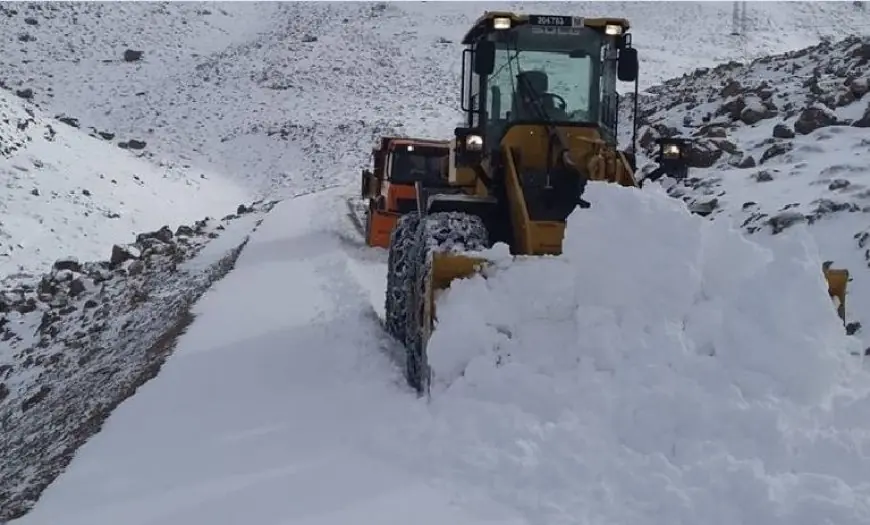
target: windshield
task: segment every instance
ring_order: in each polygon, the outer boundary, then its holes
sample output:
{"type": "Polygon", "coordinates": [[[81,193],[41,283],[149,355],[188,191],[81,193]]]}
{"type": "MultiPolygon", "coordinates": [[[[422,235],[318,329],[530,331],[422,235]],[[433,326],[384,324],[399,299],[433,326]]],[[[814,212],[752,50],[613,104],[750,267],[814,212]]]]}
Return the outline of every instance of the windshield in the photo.
{"type": "Polygon", "coordinates": [[[390,181],[398,183],[411,183],[419,181],[426,183],[436,183],[446,178],[446,165],[449,151],[442,149],[413,147],[409,150],[403,148],[392,153],[392,164],[390,172],[390,181]]]}
{"type": "Polygon", "coordinates": [[[561,28],[525,26],[508,32],[494,34],[496,49],[495,69],[488,79],[490,105],[489,112],[490,125],[502,125],[519,120],[550,120],[560,122],[580,122],[597,123],[599,119],[602,35],[587,28],[561,28]]]}

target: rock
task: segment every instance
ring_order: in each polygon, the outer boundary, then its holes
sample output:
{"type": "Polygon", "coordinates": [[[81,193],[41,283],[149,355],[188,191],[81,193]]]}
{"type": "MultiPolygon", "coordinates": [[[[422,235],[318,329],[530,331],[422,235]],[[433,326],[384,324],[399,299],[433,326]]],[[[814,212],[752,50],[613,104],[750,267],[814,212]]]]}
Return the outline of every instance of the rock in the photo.
{"type": "Polygon", "coordinates": [[[733,121],[739,120],[742,112],[746,107],[746,103],[743,97],[737,97],[730,100],[723,104],[717,111],[717,115],[727,115],[733,121]]]}
{"type": "Polygon", "coordinates": [[[176,229],[175,236],[181,236],[190,237],[195,235],[194,229],[189,226],[185,225],[181,225],[176,229]]]}
{"type": "Polygon", "coordinates": [[[846,188],[851,185],[850,181],[845,179],[835,179],[829,183],[828,188],[829,190],[834,191],[846,188]]]}
{"type": "Polygon", "coordinates": [[[21,314],[25,314],[30,313],[36,310],[38,305],[36,299],[31,296],[22,302],[17,303],[12,306],[14,310],[21,314]]]}
{"type": "Polygon", "coordinates": [[[855,58],[859,58],[870,59],[870,43],[863,43],[852,51],[851,56],[855,58]]]}
{"type": "Polygon", "coordinates": [[[164,243],[171,243],[173,239],[173,233],[167,224],[160,228],[161,229],[155,231],[142,233],[136,236],[136,244],[146,244],[148,239],[154,239],[164,243]]]}
{"type": "Polygon", "coordinates": [[[81,278],[77,278],[70,281],[69,292],[68,292],[71,297],[75,297],[86,291],[87,288],[84,282],[81,278]]]}
{"type": "Polygon", "coordinates": [[[771,118],[776,115],[776,112],[765,106],[760,98],[754,95],[745,98],[745,106],[740,112],[739,117],[742,122],[748,125],[753,125],[765,119],[771,118]]]}
{"type": "Polygon", "coordinates": [[[51,387],[46,385],[42,385],[38,392],[23,401],[21,405],[21,411],[24,412],[28,411],[31,408],[45,399],[51,391],[51,387]]]}
{"type": "Polygon", "coordinates": [[[756,161],[752,155],[748,155],[743,157],[737,165],[738,168],[752,168],[757,165],[756,161]]]}
{"type": "Polygon", "coordinates": [[[758,164],[763,164],[770,159],[784,154],[792,150],[792,143],[774,143],[771,147],[764,151],[760,160],[758,164]]]}
{"type": "Polygon", "coordinates": [[[868,91],[868,82],[866,78],[859,78],[851,81],[848,85],[850,93],[854,96],[856,100],[861,99],[868,91]]]}
{"type": "Polygon", "coordinates": [[[0,402],[2,402],[9,394],[9,389],[5,383],[0,383],[0,402]]]}
{"type": "Polygon", "coordinates": [[[712,142],[716,147],[729,154],[734,155],[740,153],[737,145],[730,141],[722,139],[714,139],[712,142]]]}
{"type": "Polygon", "coordinates": [[[128,275],[133,276],[141,274],[144,271],[145,267],[144,263],[140,260],[133,260],[127,268],[128,275]]]}
{"type": "Polygon", "coordinates": [[[146,142],[134,139],[129,139],[126,144],[128,149],[139,150],[146,148],[146,142]]]}
{"type": "Polygon", "coordinates": [[[773,234],[777,234],[783,231],[787,228],[795,224],[806,221],[806,217],[801,213],[793,211],[784,211],[772,217],[767,221],[771,228],[773,234]]]}
{"type": "Polygon", "coordinates": [[[110,260],[110,264],[112,267],[116,267],[125,261],[136,258],[137,256],[130,247],[127,247],[115,244],[113,245],[110,260]]]}
{"type": "Polygon", "coordinates": [[[710,141],[694,141],[687,144],[686,155],[686,160],[689,167],[702,168],[708,168],[713,166],[722,156],[723,150],[710,141]]]}
{"type": "Polygon", "coordinates": [[[727,138],[727,131],[722,125],[716,124],[702,126],[697,133],[698,135],[710,138],[727,138]]]}
{"type": "Polygon", "coordinates": [[[80,124],[78,119],[71,117],[63,116],[57,117],[59,122],[63,123],[75,128],[79,128],[80,124]]]}
{"type": "Polygon", "coordinates": [[[30,17],[25,17],[24,20],[25,24],[29,25],[34,26],[38,25],[38,21],[36,18],[30,17]]]}
{"type": "Polygon", "coordinates": [[[870,127],[870,103],[865,110],[861,118],[858,120],[852,123],[852,127],[866,128],[870,127]]]}
{"type": "Polygon", "coordinates": [[[82,271],[82,266],[78,259],[75,257],[70,256],[65,258],[59,259],[53,264],[52,269],[56,271],[68,270],[79,273],[82,271]]]}
{"type": "Polygon", "coordinates": [[[728,98],[736,95],[742,92],[743,90],[741,83],[735,80],[730,80],[723,88],[720,93],[720,98],[728,98]]]}
{"type": "Polygon", "coordinates": [[[42,297],[49,298],[57,293],[57,287],[56,282],[47,275],[46,275],[41,278],[37,287],[37,293],[42,297]]]}
{"type": "Polygon", "coordinates": [[[710,214],[714,211],[719,208],[719,204],[718,199],[714,198],[708,201],[698,202],[692,203],[689,207],[691,212],[702,216],[706,216],[710,214]]]}
{"type": "Polygon", "coordinates": [[[774,125],[772,136],[776,138],[790,139],[795,137],[795,133],[786,125],[782,123],[774,125]]]}
{"type": "Polygon", "coordinates": [[[142,57],[144,52],[137,50],[128,49],[124,51],[123,58],[125,62],[134,62],[139,61],[142,57]]]}
{"type": "Polygon", "coordinates": [[[238,215],[242,215],[253,211],[253,207],[248,207],[243,204],[240,204],[237,209],[236,214],[238,215]]]}
{"type": "Polygon", "coordinates": [[[811,107],[804,110],[800,115],[794,125],[795,132],[804,135],[806,135],[820,128],[830,126],[836,123],[836,117],[827,112],[827,111],[817,107],[811,107]]]}
{"type": "Polygon", "coordinates": [[[21,98],[27,100],[29,100],[33,98],[34,94],[33,90],[30,88],[26,88],[21,90],[16,90],[16,95],[21,98]]]}
{"type": "Polygon", "coordinates": [[[765,170],[761,170],[751,176],[757,182],[768,182],[773,181],[773,176],[769,171],[765,170]]]}

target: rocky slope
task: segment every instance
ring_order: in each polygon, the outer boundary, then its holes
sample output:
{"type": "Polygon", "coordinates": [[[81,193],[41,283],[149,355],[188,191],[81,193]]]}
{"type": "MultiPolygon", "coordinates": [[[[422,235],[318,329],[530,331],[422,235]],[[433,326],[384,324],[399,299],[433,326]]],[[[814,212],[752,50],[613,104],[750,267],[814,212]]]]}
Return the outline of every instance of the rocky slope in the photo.
{"type": "MultiPolygon", "coordinates": [[[[687,155],[692,169],[688,179],[672,184],[669,193],[688,202],[695,210],[731,220],[748,232],[777,234],[798,224],[808,225],[817,235],[825,257],[853,271],[851,300],[853,320],[861,321],[870,302],[870,287],[867,282],[870,198],[870,95],[870,38],[852,37],[834,42],[828,41],[797,51],[761,58],[744,65],[733,62],[710,68],[699,69],[650,89],[640,98],[639,143],[647,159],[655,155],[654,139],[661,136],[680,136],[692,139],[687,155]]],[[[622,113],[626,116],[631,100],[625,101],[622,113]]]]}
{"type": "Polygon", "coordinates": [[[262,193],[346,179],[368,160],[369,147],[377,134],[394,132],[448,137],[459,117],[459,79],[462,35],[483,11],[495,9],[586,16],[626,16],[632,21],[635,40],[648,66],[641,77],[645,87],[702,64],[790,49],[816,41],[822,34],[836,34],[866,26],[870,14],[845,2],[760,2],[751,4],[749,34],[739,37],[730,36],[730,4],[711,2],[590,2],[582,3],[494,2],[147,2],[109,3],[87,2],[19,2],[0,9],[0,29],[6,44],[0,52],[0,61],[9,89],[20,91],[50,114],[75,118],[85,130],[112,134],[109,143],[118,146],[135,138],[139,154],[180,170],[185,164],[210,176],[223,175],[262,193]]]}
{"type": "Polygon", "coordinates": [[[0,522],[22,515],[35,501],[43,489],[64,469],[77,448],[99,429],[114,407],[134,393],[141,384],[153,377],[172,350],[175,340],[193,319],[189,308],[211,285],[230,270],[251,233],[274,203],[261,203],[250,207],[240,206],[236,213],[220,220],[206,219],[173,230],[167,227],[137,235],[134,243],[112,246],[109,260],[82,263],[72,257],[56,261],[51,271],[40,278],[19,276],[0,282],[0,374],[0,442],[0,522]]]}
{"type": "MultiPolygon", "coordinates": [[[[178,172],[169,167],[156,165],[141,157],[139,150],[118,147],[94,131],[90,137],[73,119],[49,117],[25,100],[0,90],[0,236],[0,276],[21,271],[45,271],[57,258],[72,255],[85,259],[97,258],[106,243],[121,242],[134,232],[158,228],[165,223],[176,225],[207,215],[222,215],[239,203],[249,200],[247,192],[224,181],[201,178],[199,172],[194,179],[178,179],[178,172]]],[[[136,140],[124,140],[125,145],[134,144],[136,140]]]]}

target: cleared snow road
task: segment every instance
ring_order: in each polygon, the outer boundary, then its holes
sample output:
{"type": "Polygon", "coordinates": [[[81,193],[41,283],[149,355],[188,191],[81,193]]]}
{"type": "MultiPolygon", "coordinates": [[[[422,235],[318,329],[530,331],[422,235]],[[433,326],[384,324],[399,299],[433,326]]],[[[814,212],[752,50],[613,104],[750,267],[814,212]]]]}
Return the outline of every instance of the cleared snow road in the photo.
{"type": "Polygon", "coordinates": [[[276,207],[252,238],[234,270],[202,299],[195,309],[198,317],[159,376],[116,410],[100,433],[80,449],[69,469],[48,488],[34,510],[15,525],[199,525],[248,524],[252,525],[358,523],[360,519],[380,524],[467,524],[484,522],[463,514],[452,504],[450,495],[426,484],[411,473],[367,454],[361,447],[369,430],[388,427],[426,408],[403,388],[395,368],[381,348],[386,343],[371,305],[370,290],[377,282],[360,287],[359,277],[378,275],[365,260],[351,261],[346,251],[366,249],[350,247],[339,235],[341,214],[330,209],[341,201],[334,190],[289,200],[276,207]],[[313,219],[326,217],[328,224],[313,224],[313,219]]]}

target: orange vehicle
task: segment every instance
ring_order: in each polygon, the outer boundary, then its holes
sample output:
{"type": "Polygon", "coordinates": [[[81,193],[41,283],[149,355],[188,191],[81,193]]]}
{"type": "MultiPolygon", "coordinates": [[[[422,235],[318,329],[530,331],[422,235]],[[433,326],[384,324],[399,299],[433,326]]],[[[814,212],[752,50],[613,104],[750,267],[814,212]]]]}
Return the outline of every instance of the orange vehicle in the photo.
{"type": "Polygon", "coordinates": [[[448,185],[449,142],[415,138],[395,137],[382,137],[379,146],[373,149],[373,170],[362,170],[361,196],[368,201],[365,218],[364,235],[369,246],[389,247],[391,231],[401,215],[418,210],[416,184],[420,183],[424,187],[436,187],[448,185]]]}

